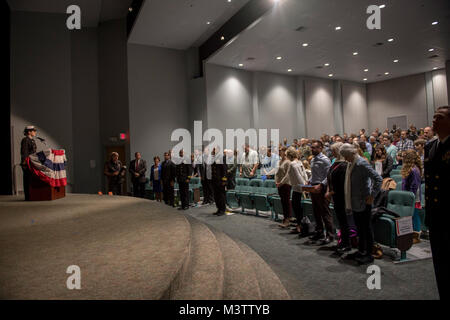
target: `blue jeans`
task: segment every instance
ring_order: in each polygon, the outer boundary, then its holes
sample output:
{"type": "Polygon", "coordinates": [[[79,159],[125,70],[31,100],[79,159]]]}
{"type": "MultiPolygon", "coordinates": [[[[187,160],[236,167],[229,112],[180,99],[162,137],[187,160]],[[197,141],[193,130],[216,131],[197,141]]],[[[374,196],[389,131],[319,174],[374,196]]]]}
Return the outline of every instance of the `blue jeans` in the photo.
{"type": "Polygon", "coordinates": [[[413,217],[413,230],[417,232],[420,232],[421,230],[421,221],[419,213],[419,209],[415,208],[414,210],[413,217]]]}

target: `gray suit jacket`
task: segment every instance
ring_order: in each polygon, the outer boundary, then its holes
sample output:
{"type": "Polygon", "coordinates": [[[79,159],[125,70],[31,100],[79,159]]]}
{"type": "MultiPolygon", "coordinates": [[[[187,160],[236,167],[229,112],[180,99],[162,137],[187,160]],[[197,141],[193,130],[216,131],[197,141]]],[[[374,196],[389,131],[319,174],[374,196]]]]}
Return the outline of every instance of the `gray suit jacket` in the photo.
{"type": "Polygon", "coordinates": [[[359,157],[351,173],[351,189],[352,207],[352,211],[361,212],[365,210],[366,206],[366,198],[371,194],[374,198],[380,190],[382,183],[382,178],[371,166],[363,157],[359,157]]]}
{"type": "Polygon", "coordinates": [[[135,164],[136,160],[132,160],[130,163],[129,171],[131,174],[131,179],[134,184],[134,182],[145,183],[146,181],[146,176],[145,176],[147,169],[147,164],[145,160],[141,159],[140,158],[139,164],[137,169],[136,171],[135,164]],[[139,173],[139,177],[135,177],[135,173],[139,173]]]}

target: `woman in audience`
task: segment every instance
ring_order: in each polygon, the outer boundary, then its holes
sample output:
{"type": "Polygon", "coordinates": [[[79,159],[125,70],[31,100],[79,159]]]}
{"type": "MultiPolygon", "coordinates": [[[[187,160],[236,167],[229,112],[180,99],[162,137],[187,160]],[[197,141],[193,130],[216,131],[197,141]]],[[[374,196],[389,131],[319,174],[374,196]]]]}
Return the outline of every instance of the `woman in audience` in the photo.
{"type": "Polygon", "coordinates": [[[155,195],[155,199],[160,202],[162,201],[162,197],[161,176],[161,167],[160,160],[159,156],[155,156],[154,159],[154,165],[152,165],[150,172],[150,180],[151,184],[153,187],[153,191],[155,195]]]}
{"type": "Polygon", "coordinates": [[[385,147],[382,145],[380,145],[376,147],[375,151],[375,155],[374,162],[375,170],[381,175],[383,179],[390,177],[390,172],[392,171],[393,167],[393,160],[391,156],[387,154],[385,147]],[[377,170],[377,163],[381,163],[381,170],[377,170]]]}
{"type": "Polygon", "coordinates": [[[308,160],[303,160],[303,162],[302,162],[308,177],[308,182],[311,178],[312,173],[311,171],[310,162],[306,161],[308,160]]]}
{"type": "Polygon", "coordinates": [[[402,190],[412,192],[415,196],[415,208],[413,216],[413,243],[420,243],[421,222],[419,214],[419,209],[421,209],[421,191],[422,169],[422,162],[418,154],[415,150],[405,150],[405,154],[403,158],[403,166],[401,171],[402,179],[402,190]]]}
{"type": "Polygon", "coordinates": [[[306,171],[301,161],[298,160],[298,153],[293,147],[289,147],[286,152],[286,155],[290,162],[290,165],[288,171],[289,180],[293,190],[292,197],[292,209],[293,209],[297,224],[296,227],[291,233],[301,234],[302,232],[307,235],[308,234],[301,229],[301,223],[303,216],[302,203],[301,205],[302,195],[302,185],[307,185],[308,177],[306,171]]]}
{"type": "Polygon", "coordinates": [[[367,150],[367,146],[365,142],[364,141],[360,141],[359,144],[359,148],[360,148],[362,152],[362,155],[370,164],[371,160],[371,156],[369,152],[367,150]]]}
{"type": "Polygon", "coordinates": [[[345,201],[344,186],[347,163],[341,155],[339,151],[343,144],[344,143],[338,142],[331,146],[331,150],[336,160],[334,161],[329,170],[327,178],[327,192],[325,196],[329,201],[333,200],[334,208],[340,229],[340,241],[336,247],[337,252],[351,251],[351,247],[349,233],[349,226],[345,209],[345,201]]]}
{"type": "Polygon", "coordinates": [[[277,171],[275,175],[275,180],[281,200],[283,209],[283,214],[284,216],[283,223],[279,225],[284,228],[289,227],[289,220],[291,216],[291,204],[290,202],[291,186],[288,173],[290,162],[286,155],[287,147],[284,146],[279,149],[280,155],[280,159],[277,171]]]}
{"type": "Polygon", "coordinates": [[[424,149],[426,142],[424,139],[418,139],[414,141],[414,145],[415,149],[419,156],[421,160],[423,166],[424,160],[424,149]]]}

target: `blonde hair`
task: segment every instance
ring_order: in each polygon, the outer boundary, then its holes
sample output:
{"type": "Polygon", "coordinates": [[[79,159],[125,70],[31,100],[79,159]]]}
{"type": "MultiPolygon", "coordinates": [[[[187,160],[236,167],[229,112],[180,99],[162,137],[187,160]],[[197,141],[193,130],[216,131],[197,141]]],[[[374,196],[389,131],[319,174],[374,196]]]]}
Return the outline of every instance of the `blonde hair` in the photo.
{"type": "Polygon", "coordinates": [[[298,154],[296,149],[293,147],[289,147],[286,152],[286,156],[291,160],[296,159],[298,158],[298,154]]]}
{"type": "Polygon", "coordinates": [[[422,175],[422,162],[419,155],[418,154],[415,150],[410,149],[405,151],[404,150],[403,160],[403,164],[401,172],[402,178],[404,178],[408,177],[415,165],[419,170],[421,175],[422,175]]]}

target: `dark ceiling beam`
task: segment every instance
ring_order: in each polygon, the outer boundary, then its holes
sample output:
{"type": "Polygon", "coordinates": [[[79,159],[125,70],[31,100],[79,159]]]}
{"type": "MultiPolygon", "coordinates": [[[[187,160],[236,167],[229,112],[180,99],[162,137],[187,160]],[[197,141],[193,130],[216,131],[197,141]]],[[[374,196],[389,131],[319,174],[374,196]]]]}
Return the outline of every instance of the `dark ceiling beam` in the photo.
{"type": "Polygon", "coordinates": [[[209,38],[199,47],[199,53],[200,67],[202,69],[203,61],[209,58],[214,53],[223,47],[225,44],[243,31],[273,7],[275,3],[274,0],[251,0],[226,22],[209,38]],[[224,40],[220,39],[224,36],[224,40]]]}

